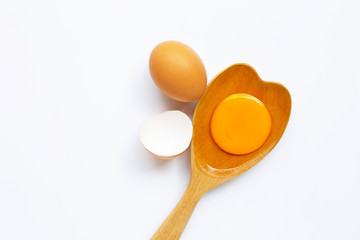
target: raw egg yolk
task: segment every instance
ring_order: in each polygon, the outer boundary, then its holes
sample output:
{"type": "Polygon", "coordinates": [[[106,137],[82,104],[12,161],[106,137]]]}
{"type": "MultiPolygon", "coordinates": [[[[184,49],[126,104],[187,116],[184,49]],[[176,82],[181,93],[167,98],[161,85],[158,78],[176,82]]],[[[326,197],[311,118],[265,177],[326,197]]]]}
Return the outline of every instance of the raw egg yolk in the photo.
{"type": "Polygon", "coordinates": [[[271,117],[265,105],[258,99],[250,95],[241,93],[239,94],[234,94],[226,98],[221,102],[219,103],[214,112],[211,121],[211,134],[216,144],[224,151],[231,154],[240,155],[251,153],[261,147],[269,136],[271,128],[271,117]]]}

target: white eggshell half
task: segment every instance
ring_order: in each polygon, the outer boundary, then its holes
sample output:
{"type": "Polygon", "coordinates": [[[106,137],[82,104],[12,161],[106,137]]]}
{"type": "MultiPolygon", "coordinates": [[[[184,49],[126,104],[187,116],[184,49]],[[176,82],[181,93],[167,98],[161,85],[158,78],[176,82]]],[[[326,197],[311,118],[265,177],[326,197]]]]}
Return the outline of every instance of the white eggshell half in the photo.
{"type": "Polygon", "coordinates": [[[180,111],[174,110],[176,111],[167,111],[163,113],[150,116],[144,123],[140,130],[140,140],[146,149],[151,153],[158,157],[163,158],[169,158],[174,157],[180,154],[186,150],[189,146],[191,141],[193,128],[192,123],[189,117],[184,113],[180,111]]]}

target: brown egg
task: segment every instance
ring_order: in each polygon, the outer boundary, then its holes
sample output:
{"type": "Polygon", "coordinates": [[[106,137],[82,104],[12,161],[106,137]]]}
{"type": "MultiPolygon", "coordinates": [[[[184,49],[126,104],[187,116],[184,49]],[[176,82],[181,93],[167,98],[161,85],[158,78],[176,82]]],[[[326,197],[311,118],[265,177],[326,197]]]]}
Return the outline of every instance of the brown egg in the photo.
{"type": "Polygon", "coordinates": [[[199,99],[203,94],[207,85],[207,78],[205,68],[203,62],[194,50],[188,46],[180,42],[174,41],[167,41],[162,43],[161,43],[154,48],[150,56],[149,65],[151,75],[155,83],[164,94],[176,100],[184,102],[191,102],[199,99]]]}

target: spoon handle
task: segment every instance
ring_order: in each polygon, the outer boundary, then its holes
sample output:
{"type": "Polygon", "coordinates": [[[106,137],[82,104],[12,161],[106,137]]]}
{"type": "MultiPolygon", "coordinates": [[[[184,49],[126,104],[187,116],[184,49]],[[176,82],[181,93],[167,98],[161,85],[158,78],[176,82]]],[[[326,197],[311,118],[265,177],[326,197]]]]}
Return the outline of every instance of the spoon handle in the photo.
{"type": "Polygon", "coordinates": [[[201,197],[205,192],[200,185],[195,183],[198,181],[190,181],[189,185],[184,194],[176,206],[167,218],[155,233],[150,240],[175,240],[179,239],[187,224],[197,204],[201,197]]]}

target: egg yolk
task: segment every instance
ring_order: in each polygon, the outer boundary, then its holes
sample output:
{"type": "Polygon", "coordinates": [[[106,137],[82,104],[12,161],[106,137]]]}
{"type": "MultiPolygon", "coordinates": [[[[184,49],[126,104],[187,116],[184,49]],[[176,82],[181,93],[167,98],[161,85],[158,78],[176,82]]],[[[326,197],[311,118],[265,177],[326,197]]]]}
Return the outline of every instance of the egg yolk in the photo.
{"type": "Polygon", "coordinates": [[[271,117],[265,105],[258,99],[250,95],[241,93],[239,94],[234,94],[226,98],[221,102],[219,103],[214,112],[211,121],[211,134],[216,144],[224,151],[231,154],[240,155],[251,153],[261,147],[269,136],[271,128],[271,117]]]}

